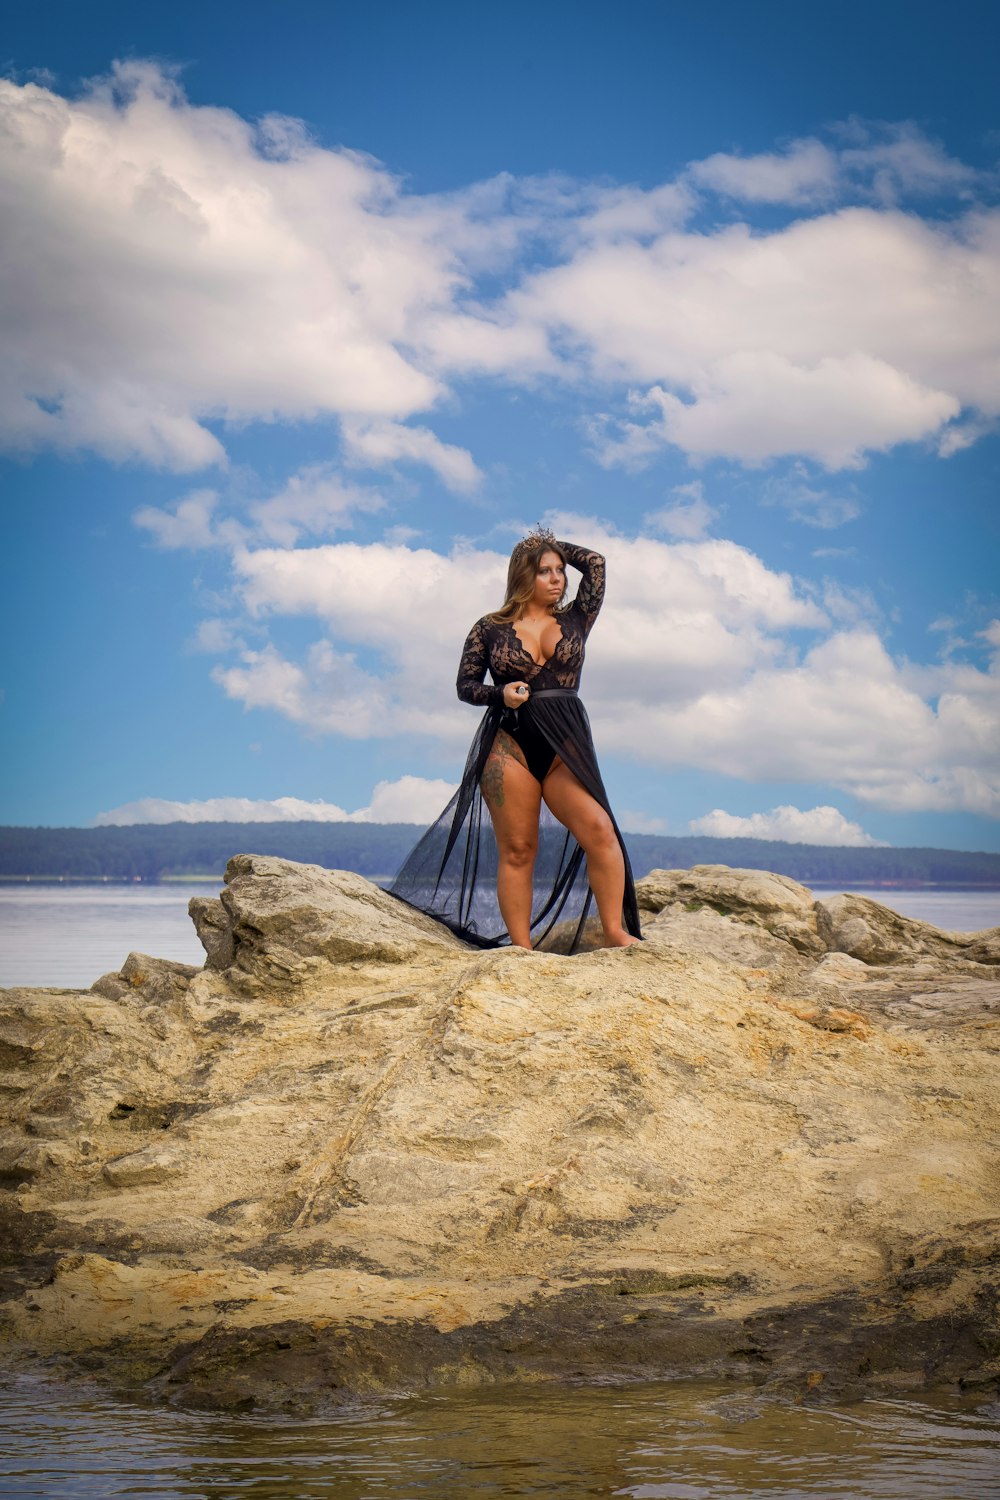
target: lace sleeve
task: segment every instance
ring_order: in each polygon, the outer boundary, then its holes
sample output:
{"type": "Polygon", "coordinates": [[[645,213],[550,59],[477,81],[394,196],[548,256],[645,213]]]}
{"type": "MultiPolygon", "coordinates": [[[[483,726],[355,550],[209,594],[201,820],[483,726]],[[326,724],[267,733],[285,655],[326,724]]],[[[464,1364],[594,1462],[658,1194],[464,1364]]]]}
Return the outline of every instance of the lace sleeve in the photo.
{"type": "Polygon", "coordinates": [[[456,685],[457,694],[462,701],[479,706],[503,703],[503,686],[486,684],[484,680],[488,664],[488,656],[485,625],[482,619],[474,625],[465,642],[462,653],[456,685]]]}
{"type": "Polygon", "coordinates": [[[567,562],[582,572],[583,576],[574,604],[584,616],[585,628],[589,631],[595,620],[604,599],[606,575],[606,560],[600,553],[562,541],[557,541],[556,546],[563,552],[567,562]]]}

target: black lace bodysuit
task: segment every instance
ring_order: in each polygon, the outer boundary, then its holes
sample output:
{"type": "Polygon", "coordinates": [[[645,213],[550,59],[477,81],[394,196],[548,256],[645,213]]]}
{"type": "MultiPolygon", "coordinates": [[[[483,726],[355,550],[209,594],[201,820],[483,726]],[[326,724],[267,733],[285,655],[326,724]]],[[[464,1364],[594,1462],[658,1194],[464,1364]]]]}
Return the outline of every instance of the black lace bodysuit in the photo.
{"type": "MultiPolygon", "coordinates": [[[[598,765],[588,716],[578,693],[587,639],[604,599],[606,564],[601,554],[563,541],[553,545],[583,576],[576,598],[556,614],[562,633],[550,657],[541,664],[524,647],[512,623],[498,623],[484,615],[471,629],[463,647],[456,687],[461,700],[487,708],[470,747],[460,786],[442,813],[410,853],[388,890],[443,922],[462,938],[484,948],[510,943],[496,899],[497,846],[491,820],[481,792],[482,774],[499,729],[505,729],[522,748],[530,770],[541,783],[558,755],[610,816],[624,857],[626,879],[622,923],[633,936],[641,936],[631,867],[625,843],[611,810],[598,765]],[[503,685],[523,680],[531,693],[518,709],[508,709],[503,702],[503,685]]],[[[595,915],[587,932],[592,901],[583,849],[543,802],[539,818],[539,848],[534,871],[534,896],[531,925],[533,946],[571,953],[601,930],[595,915]]]]}
{"type": "Polygon", "coordinates": [[[606,560],[598,553],[564,542],[557,543],[567,563],[581,570],[584,576],[576,597],[569,606],[556,614],[562,634],[551,655],[540,664],[523,645],[513,623],[499,623],[484,615],[472,628],[463,647],[456,687],[461,700],[478,705],[494,704],[504,709],[500,725],[519,743],[532,773],[541,783],[555,761],[557,752],[536,721],[534,700],[536,693],[577,692],[583,665],[585,642],[604,600],[606,560]],[[528,684],[530,696],[523,705],[513,710],[504,706],[503,685],[520,680],[528,684]],[[492,686],[483,682],[487,668],[494,681],[492,686]]]}

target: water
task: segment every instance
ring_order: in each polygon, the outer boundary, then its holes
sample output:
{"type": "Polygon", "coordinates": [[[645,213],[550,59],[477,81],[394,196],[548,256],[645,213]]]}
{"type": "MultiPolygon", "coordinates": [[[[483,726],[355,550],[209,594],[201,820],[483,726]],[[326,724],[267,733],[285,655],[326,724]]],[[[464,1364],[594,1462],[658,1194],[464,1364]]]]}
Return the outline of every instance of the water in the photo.
{"type": "Polygon", "coordinates": [[[0,986],[43,986],[57,988],[87,988],[102,974],[120,969],[130,950],[201,966],[206,957],[186,908],[193,895],[217,896],[222,882],[157,885],[59,884],[3,885],[0,889],[0,986]]]}
{"type": "MultiPolygon", "coordinates": [[[[201,966],[205,955],[186,910],[192,895],[218,895],[220,883],[191,883],[171,885],[6,884],[0,887],[0,988],[14,985],[87,988],[103,973],[119,970],[130,950],[201,966]]],[[[888,890],[866,887],[856,890],[906,915],[922,919],[947,930],[972,931],[1000,924],[1000,890],[965,891],[925,888],[918,890],[888,890]]],[[[816,887],[817,897],[830,893],[828,889],[816,887]]]]}
{"type": "Polygon", "coordinates": [[[370,1404],[333,1419],[222,1417],[134,1406],[20,1379],[0,1394],[0,1494],[7,1500],[108,1500],[116,1497],[174,1500],[499,1500],[503,1497],[574,1500],[613,1495],[638,1500],[906,1500],[991,1500],[1000,1497],[1000,1406],[996,1401],[956,1396],[927,1401],[872,1400],[845,1407],[754,1406],[754,1395],[702,1384],[646,1384],[632,1387],[492,1389],[370,1404]]]}
{"type": "Polygon", "coordinates": [[[838,891],[847,890],[852,894],[871,898],[905,916],[925,921],[945,930],[962,932],[977,931],[1000,925],[1000,889],[960,890],[932,887],[900,890],[866,886],[830,887],[817,885],[811,887],[817,899],[822,899],[838,891]]]}

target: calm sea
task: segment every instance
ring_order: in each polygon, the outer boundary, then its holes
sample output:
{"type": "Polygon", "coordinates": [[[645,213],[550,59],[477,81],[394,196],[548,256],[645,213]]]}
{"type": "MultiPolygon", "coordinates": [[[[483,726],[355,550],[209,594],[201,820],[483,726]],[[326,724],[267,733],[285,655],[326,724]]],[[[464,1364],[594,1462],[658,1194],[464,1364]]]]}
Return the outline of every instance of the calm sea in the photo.
{"type": "MultiPolygon", "coordinates": [[[[0,988],[18,985],[87,988],[103,973],[119,969],[130,951],[201,965],[205,956],[186,910],[192,895],[217,895],[218,883],[146,885],[74,884],[5,884],[0,887],[0,988]]],[[[974,892],[929,888],[901,891],[857,887],[858,894],[868,895],[908,916],[921,918],[947,930],[970,931],[1000,925],[1000,889],[974,892]]],[[[815,888],[817,896],[829,894],[828,889],[815,888]]]]}
{"type": "Polygon", "coordinates": [[[370,1404],[334,1419],[223,1417],[135,1407],[85,1394],[18,1381],[0,1393],[0,1495],[15,1500],[241,1500],[581,1500],[614,1496],[642,1500],[996,1500],[1000,1495],[1000,1407],[994,1399],[944,1396],[934,1401],[873,1400],[839,1408],[769,1407],[755,1403],[754,1394],[695,1383],[556,1389],[538,1386],[443,1394],[370,1404]]]}

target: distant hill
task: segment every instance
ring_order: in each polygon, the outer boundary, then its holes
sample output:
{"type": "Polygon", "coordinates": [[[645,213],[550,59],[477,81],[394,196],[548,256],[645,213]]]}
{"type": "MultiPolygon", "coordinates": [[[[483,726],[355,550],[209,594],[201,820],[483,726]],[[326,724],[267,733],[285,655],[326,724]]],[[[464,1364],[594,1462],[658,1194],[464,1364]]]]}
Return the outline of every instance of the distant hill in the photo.
{"type": "MultiPolygon", "coordinates": [[[[349,869],[374,879],[391,878],[423,830],[421,825],[360,823],[178,823],[89,828],[0,827],[0,877],[159,880],[169,876],[195,875],[221,876],[228,859],[236,852],[268,854],[333,868],[349,869]]],[[[1000,854],[928,848],[848,847],[796,844],[748,838],[684,837],[644,834],[625,834],[636,878],[655,868],[685,868],[705,862],[766,869],[787,875],[805,884],[1000,886],[1000,854]]]]}

